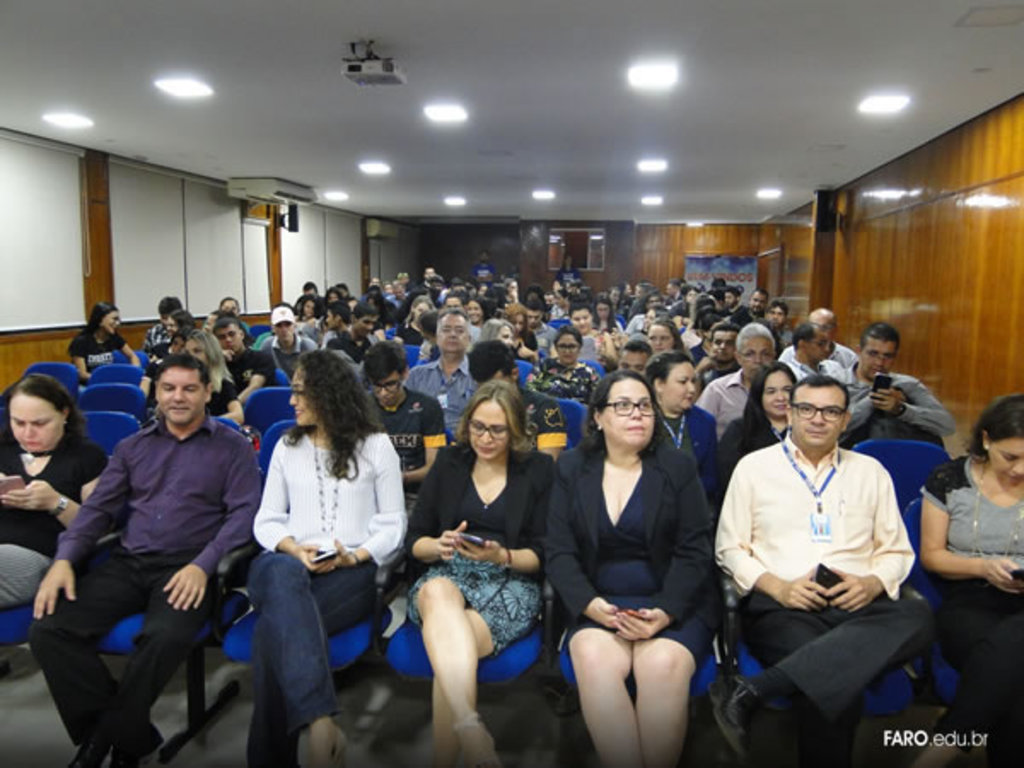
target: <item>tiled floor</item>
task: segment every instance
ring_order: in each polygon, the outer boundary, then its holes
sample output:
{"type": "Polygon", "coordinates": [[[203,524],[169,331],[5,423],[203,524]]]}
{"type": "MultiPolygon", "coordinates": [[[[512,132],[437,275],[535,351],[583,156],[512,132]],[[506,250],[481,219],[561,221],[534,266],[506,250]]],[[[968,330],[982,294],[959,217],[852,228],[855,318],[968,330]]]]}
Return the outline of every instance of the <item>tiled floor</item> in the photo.
{"type": "MultiPolygon", "coordinates": [[[[370,657],[338,675],[341,721],[349,739],[348,762],[349,767],[430,766],[430,683],[399,679],[382,660],[370,657]]],[[[563,716],[555,715],[555,697],[546,691],[551,683],[538,667],[514,683],[482,687],[479,710],[495,737],[503,760],[507,766],[597,768],[598,763],[579,713],[563,716]]],[[[0,649],[13,663],[12,675],[0,681],[0,767],[5,768],[51,768],[68,764],[74,751],[63,730],[39,670],[25,647],[0,649]]],[[[172,764],[185,768],[243,766],[251,696],[247,667],[225,661],[216,648],[207,651],[209,695],[230,680],[239,680],[242,692],[208,728],[182,750],[172,764]]],[[[855,765],[873,768],[902,768],[910,763],[915,750],[882,747],[882,731],[887,728],[928,728],[939,712],[934,706],[917,705],[896,718],[865,718],[858,734],[855,765]]],[[[748,765],[773,768],[795,764],[793,717],[785,712],[765,711],[757,717],[752,738],[757,751],[748,765]]],[[[717,730],[706,698],[695,701],[682,765],[711,768],[737,765],[717,730]]],[[[183,670],[156,704],[153,716],[165,737],[184,727],[186,708],[183,670]]],[[[984,754],[977,752],[957,762],[958,766],[983,766],[984,754]]]]}

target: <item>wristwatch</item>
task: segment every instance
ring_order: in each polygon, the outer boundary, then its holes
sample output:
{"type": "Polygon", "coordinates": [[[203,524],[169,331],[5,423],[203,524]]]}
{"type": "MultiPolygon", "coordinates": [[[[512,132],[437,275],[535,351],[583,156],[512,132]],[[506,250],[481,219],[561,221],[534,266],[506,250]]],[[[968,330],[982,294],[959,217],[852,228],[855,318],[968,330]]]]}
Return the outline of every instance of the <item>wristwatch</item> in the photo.
{"type": "Polygon", "coordinates": [[[68,507],[69,503],[69,499],[65,496],[61,495],[59,498],[57,503],[55,507],[50,513],[54,516],[58,516],[66,511],[68,507]]]}

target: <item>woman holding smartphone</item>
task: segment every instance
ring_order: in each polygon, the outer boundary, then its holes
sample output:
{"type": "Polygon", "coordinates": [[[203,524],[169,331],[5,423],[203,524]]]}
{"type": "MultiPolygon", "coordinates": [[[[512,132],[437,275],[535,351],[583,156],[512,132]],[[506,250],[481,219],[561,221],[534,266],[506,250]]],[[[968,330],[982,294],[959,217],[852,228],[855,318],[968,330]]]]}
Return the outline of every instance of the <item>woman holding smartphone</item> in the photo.
{"type": "Polygon", "coordinates": [[[0,610],[31,601],[55,554],[58,537],[75,518],[83,501],[91,494],[107,461],[103,448],[86,439],[84,420],[74,401],[63,385],[50,376],[31,374],[15,384],[7,393],[5,405],[6,421],[0,428],[0,610]]]}
{"type": "Polygon", "coordinates": [[[275,447],[254,529],[255,539],[266,549],[252,563],[248,581],[249,596],[258,615],[252,642],[253,688],[254,706],[248,741],[249,766],[295,766],[299,731],[309,726],[309,765],[318,768],[342,764],[345,738],[331,719],[337,708],[325,637],[364,620],[374,609],[376,566],[392,558],[400,549],[406,521],[399,459],[366,394],[345,362],[328,350],[303,353],[291,383],[296,424],[275,447]]]}
{"type": "Polygon", "coordinates": [[[652,385],[634,371],[617,371],[604,377],[594,392],[587,418],[587,436],[578,448],[560,455],[551,500],[545,546],[547,576],[565,606],[569,625],[568,643],[585,722],[603,765],[675,766],[680,756],[686,732],[689,684],[694,672],[709,653],[719,614],[708,506],[694,460],[657,437],[655,422],[659,412],[652,385]],[[635,705],[625,684],[631,674],[637,687],[635,705]]]}
{"type": "MultiPolygon", "coordinates": [[[[987,734],[988,765],[997,767],[1021,765],[1024,724],[1024,578],[1024,394],[1013,394],[990,402],[973,427],[969,455],[938,466],[925,484],[921,523],[921,565],[939,577],[943,601],[936,614],[937,633],[943,656],[961,675],[954,702],[937,723],[935,733],[956,737],[970,749],[973,734],[987,734]]],[[[947,765],[962,751],[956,747],[928,747],[915,765],[919,767],[947,765]]]]}
{"type": "Polygon", "coordinates": [[[456,445],[441,450],[421,487],[406,538],[406,547],[414,559],[428,567],[409,592],[409,618],[422,626],[424,644],[434,672],[433,693],[434,766],[454,766],[461,749],[465,765],[500,765],[493,740],[476,711],[476,672],[479,658],[497,653],[532,630],[541,609],[541,545],[554,467],[549,456],[532,450],[523,402],[516,388],[504,381],[491,381],[481,385],[468,404],[456,430],[456,445]]]}

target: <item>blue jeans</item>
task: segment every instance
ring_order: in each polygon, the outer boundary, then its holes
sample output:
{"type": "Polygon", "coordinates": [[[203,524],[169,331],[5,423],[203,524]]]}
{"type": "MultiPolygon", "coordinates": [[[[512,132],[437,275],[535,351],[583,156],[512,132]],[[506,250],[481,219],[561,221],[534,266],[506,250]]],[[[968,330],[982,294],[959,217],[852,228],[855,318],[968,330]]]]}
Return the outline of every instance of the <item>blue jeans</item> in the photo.
{"type": "Polygon", "coordinates": [[[349,568],[340,568],[322,575],[314,575],[297,559],[288,554],[264,552],[252,563],[248,581],[249,597],[259,615],[253,634],[252,653],[254,710],[249,733],[247,752],[249,766],[297,766],[298,731],[318,718],[337,712],[336,696],[329,662],[327,637],[357,623],[372,613],[375,593],[375,566],[371,563],[349,568]]]}

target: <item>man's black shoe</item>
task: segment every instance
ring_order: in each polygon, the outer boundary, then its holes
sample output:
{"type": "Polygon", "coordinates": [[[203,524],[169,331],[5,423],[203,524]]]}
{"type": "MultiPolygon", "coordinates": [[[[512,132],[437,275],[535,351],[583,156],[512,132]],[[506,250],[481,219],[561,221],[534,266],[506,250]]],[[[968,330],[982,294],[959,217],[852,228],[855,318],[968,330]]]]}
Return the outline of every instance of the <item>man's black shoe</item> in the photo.
{"type": "Polygon", "coordinates": [[[754,711],[761,705],[761,698],[743,676],[738,676],[731,682],[717,679],[710,687],[709,692],[716,722],[729,745],[742,757],[746,757],[749,749],[750,727],[754,711]]]}
{"type": "Polygon", "coordinates": [[[110,744],[106,741],[90,738],[82,744],[68,768],[100,768],[110,750],[110,744]]]}

